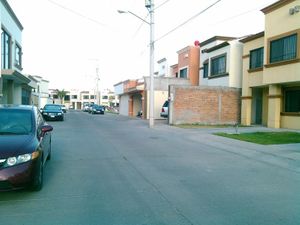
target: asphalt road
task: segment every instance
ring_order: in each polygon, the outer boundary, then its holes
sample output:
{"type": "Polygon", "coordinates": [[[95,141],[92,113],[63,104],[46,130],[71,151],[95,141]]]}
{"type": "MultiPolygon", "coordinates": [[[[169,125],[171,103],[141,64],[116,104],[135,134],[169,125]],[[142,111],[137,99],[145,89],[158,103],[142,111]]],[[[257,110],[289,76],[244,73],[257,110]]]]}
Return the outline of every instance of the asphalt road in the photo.
{"type": "MultiPolygon", "coordinates": [[[[202,130],[186,130],[168,126],[160,122],[154,129],[149,129],[146,121],[111,114],[93,115],[81,112],[68,112],[64,122],[50,122],[54,127],[53,135],[52,158],[46,166],[44,188],[39,192],[21,191],[0,193],[0,225],[35,225],[174,225],[293,225],[300,225],[300,163],[292,158],[274,154],[267,147],[230,140],[212,135],[202,130]]],[[[293,151],[294,156],[300,153],[293,151]]]]}

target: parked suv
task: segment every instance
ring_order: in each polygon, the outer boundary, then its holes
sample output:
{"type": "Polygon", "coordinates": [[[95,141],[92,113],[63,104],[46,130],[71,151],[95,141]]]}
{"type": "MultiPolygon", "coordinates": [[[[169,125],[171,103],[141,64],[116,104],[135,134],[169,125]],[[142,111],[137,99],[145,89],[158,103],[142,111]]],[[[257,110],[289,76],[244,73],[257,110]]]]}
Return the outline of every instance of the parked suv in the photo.
{"type": "Polygon", "coordinates": [[[168,117],[168,113],[169,109],[168,111],[169,101],[167,101],[169,100],[165,101],[162,107],[161,111],[160,116],[166,118],[168,117]]]}

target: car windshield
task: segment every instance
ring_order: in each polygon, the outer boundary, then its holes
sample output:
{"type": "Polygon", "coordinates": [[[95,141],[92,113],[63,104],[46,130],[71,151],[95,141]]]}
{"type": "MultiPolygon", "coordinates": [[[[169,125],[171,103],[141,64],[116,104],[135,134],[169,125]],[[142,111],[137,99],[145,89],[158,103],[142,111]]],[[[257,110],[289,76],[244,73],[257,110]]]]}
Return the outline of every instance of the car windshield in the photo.
{"type": "Polygon", "coordinates": [[[0,112],[0,135],[4,135],[23,134],[27,134],[31,132],[32,130],[32,112],[28,110],[19,110],[5,109],[1,109],[0,112]]]}
{"type": "Polygon", "coordinates": [[[44,109],[47,110],[61,110],[61,106],[57,105],[45,105],[44,109]]]}

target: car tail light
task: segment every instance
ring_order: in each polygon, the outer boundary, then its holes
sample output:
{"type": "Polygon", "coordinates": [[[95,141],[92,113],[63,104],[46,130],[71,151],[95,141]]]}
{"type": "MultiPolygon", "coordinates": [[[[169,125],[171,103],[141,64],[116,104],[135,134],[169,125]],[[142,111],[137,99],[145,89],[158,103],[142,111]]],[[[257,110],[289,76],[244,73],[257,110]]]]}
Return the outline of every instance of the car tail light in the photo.
{"type": "Polygon", "coordinates": [[[165,112],[164,109],[165,108],[162,108],[162,112],[165,112]]]}

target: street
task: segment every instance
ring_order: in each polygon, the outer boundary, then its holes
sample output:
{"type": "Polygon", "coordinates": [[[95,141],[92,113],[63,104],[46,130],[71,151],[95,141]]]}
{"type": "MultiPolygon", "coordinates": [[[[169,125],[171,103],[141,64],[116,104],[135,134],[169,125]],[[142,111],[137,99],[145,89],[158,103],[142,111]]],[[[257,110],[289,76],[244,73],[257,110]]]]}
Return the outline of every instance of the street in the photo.
{"type": "MultiPolygon", "coordinates": [[[[46,163],[43,189],[39,192],[22,191],[0,192],[0,224],[7,225],[26,224],[51,225],[179,225],[295,225],[300,224],[300,161],[281,155],[275,155],[269,150],[277,147],[268,147],[226,139],[201,131],[172,127],[158,121],[153,129],[148,129],[148,120],[134,119],[113,114],[93,115],[79,111],[71,111],[66,114],[65,122],[49,122],[54,128],[52,135],[52,159],[46,163]]],[[[300,149],[299,144],[292,147],[300,149]]]]}

